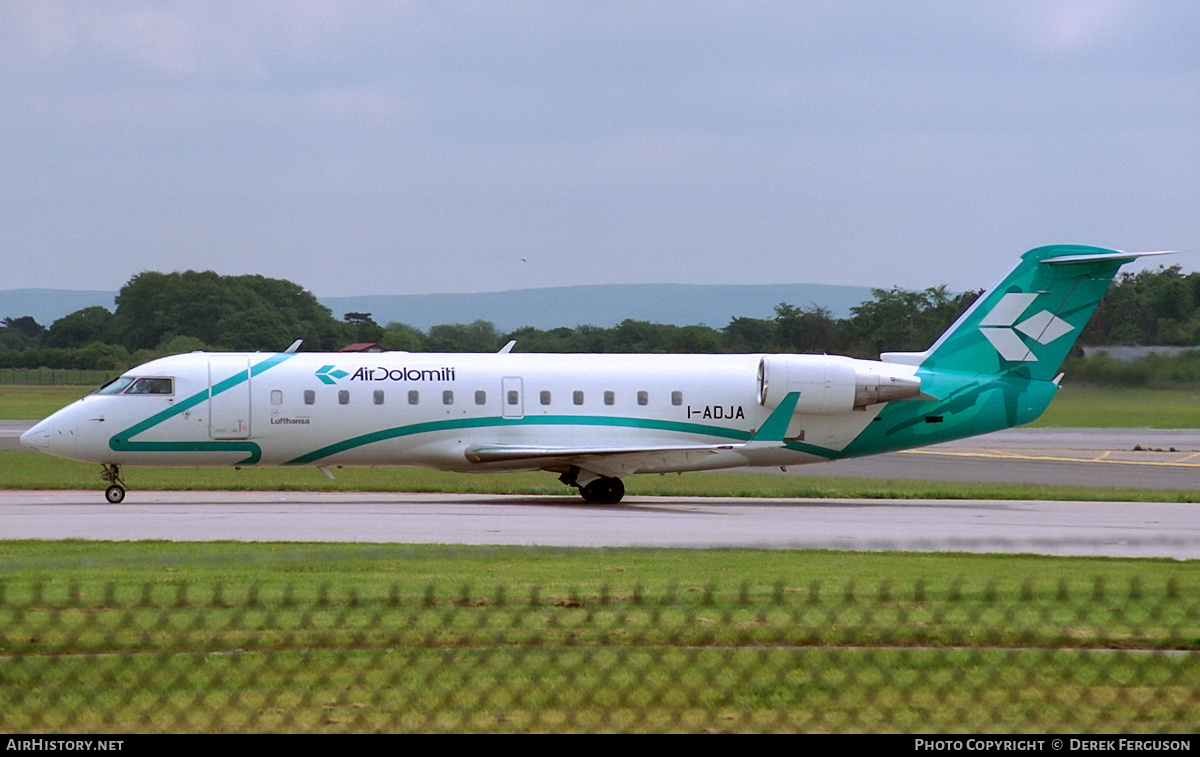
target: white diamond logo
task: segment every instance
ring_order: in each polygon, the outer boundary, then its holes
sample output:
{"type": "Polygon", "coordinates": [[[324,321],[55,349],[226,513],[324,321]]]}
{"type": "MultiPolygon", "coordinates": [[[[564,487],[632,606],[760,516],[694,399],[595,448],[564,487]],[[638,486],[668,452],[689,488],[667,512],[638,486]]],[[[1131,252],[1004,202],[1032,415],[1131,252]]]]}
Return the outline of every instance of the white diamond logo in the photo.
{"type": "Polygon", "coordinates": [[[1047,311],[1043,310],[1016,326],[1017,330],[1043,344],[1048,344],[1063,336],[1073,330],[1072,326],[1063,320],[1053,315],[1047,311]]]}
{"type": "Polygon", "coordinates": [[[1046,310],[1042,310],[1018,324],[1018,320],[1037,297],[1038,293],[1021,293],[1013,292],[1004,295],[992,310],[980,322],[981,332],[1005,360],[1016,362],[1034,362],[1038,359],[1017,332],[1024,334],[1042,345],[1047,345],[1074,330],[1073,326],[1046,310]]]}
{"type": "Polygon", "coordinates": [[[981,322],[980,326],[1012,326],[1021,315],[1037,297],[1038,293],[1023,293],[1013,292],[1004,295],[994,308],[981,322]]]}

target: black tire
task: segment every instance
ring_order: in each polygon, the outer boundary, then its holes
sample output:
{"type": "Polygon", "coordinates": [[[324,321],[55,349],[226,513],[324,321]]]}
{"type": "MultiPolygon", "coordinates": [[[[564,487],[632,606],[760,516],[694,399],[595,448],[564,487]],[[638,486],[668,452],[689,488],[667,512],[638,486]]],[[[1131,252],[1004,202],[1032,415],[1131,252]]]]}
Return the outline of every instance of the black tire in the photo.
{"type": "Polygon", "coordinates": [[[108,502],[113,504],[117,504],[122,502],[126,493],[124,488],[114,484],[106,489],[105,495],[108,502]]]}
{"type": "Polygon", "coordinates": [[[623,483],[619,478],[611,477],[601,477],[590,482],[580,490],[584,501],[601,504],[618,504],[624,496],[625,489],[623,483]]]}

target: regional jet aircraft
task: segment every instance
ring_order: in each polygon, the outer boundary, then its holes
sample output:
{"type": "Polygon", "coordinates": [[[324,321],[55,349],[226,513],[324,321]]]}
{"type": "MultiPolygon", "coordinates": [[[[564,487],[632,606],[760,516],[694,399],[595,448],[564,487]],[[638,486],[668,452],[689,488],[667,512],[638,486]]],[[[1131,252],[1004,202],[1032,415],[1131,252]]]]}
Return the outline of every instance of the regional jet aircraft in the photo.
{"type": "Polygon", "coordinates": [[[683,355],[514,354],[341,353],[251,353],[190,353],[149,361],[37,424],[20,438],[25,445],[57,456],[100,464],[109,502],[121,502],[126,494],[120,466],[314,466],[327,473],[332,466],[416,465],[451,471],[548,470],[590,502],[615,503],[623,499],[625,475],[819,462],[910,448],[1002,429],[1036,420],[1054,397],[1061,375],[1056,373],[1120,267],[1143,254],[1061,244],[1034,249],[1026,253],[924,353],[884,353],[879,361],[801,354],[683,355]]]}

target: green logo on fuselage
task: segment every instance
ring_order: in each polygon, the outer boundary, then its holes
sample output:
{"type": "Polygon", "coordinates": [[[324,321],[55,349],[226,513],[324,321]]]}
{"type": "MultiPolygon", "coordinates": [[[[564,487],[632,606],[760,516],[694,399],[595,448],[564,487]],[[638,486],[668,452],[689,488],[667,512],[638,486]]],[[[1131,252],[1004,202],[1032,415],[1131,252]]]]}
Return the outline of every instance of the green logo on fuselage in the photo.
{"type": "Polygon", "coordinates": [[[335,370],[335,366],[331,365],[320,367],[316,373],[317,378],[327,385],[332,385],[336,383],[336,379],[340,379],[350,375],[346,372],[341,370],[335,370]]]}

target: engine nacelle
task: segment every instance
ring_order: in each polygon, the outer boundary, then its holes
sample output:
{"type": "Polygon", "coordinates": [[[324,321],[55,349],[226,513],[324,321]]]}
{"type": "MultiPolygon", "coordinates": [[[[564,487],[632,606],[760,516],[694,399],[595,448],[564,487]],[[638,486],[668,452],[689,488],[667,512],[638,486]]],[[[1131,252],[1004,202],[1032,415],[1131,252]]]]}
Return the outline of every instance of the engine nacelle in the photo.
{"type": "Polygon", "coordinates": [[[791,392],[799,392],[799,399],[795,409],[796,414],[833,414],[859,409],[878,403],[917,398],[921,395],[920,378],[890,373],[892,366],[838,356],[796,355],[771,355],[761,358],[758,370],[758,401],[763,407],[774,408],[791,392]]]}

